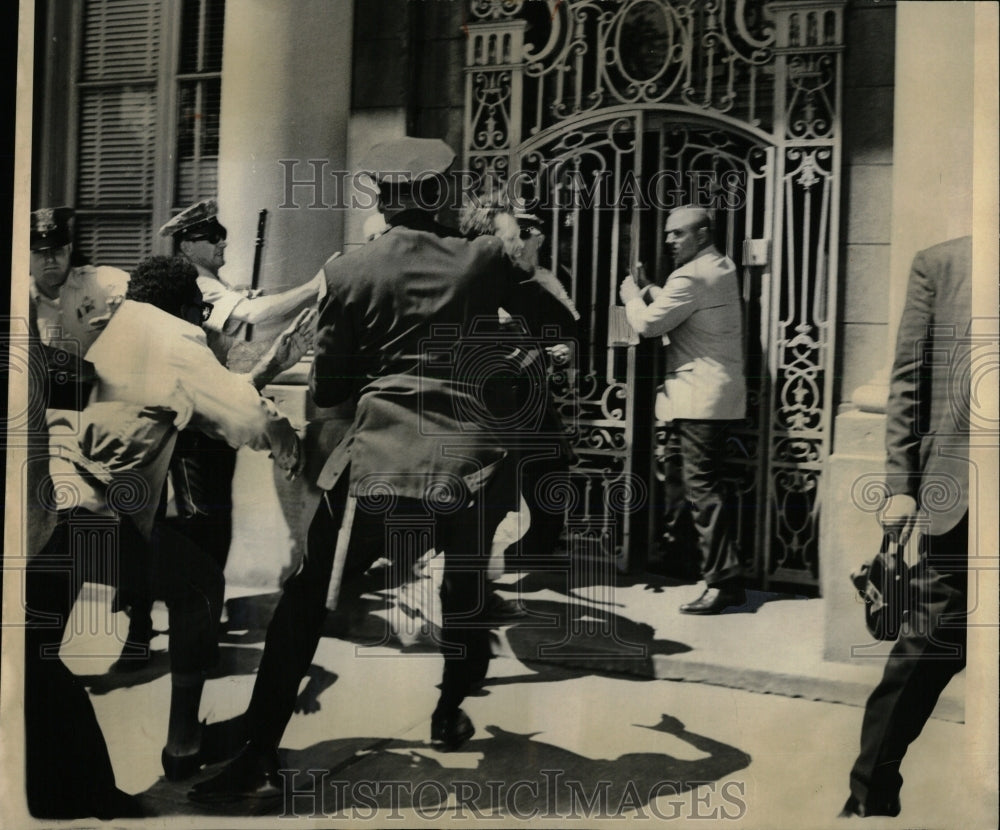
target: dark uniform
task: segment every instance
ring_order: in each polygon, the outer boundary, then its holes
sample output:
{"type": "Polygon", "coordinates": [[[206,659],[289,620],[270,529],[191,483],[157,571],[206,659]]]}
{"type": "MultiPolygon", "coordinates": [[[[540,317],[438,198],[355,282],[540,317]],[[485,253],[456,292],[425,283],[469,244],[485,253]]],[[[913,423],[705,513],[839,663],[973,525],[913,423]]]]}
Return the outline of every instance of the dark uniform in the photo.
{"type": "MultiPolygon", "coordinates": [[[[480,394],[497,341],[481,343],[470,335],[482,320],[496,320],[497,307],[556,327],[574,322],[561,304],[527,274],[515,269],[495,237],[468,241],[420,210],[407,210],[390,217],[390,230],[364,247],[326,262],[327,296],[321,306],[310,386],[317,405],[328,407],[357,396],[357,411],[351,431],[326,463],[318,483],[327,490],[309,530],[306,555],[298,573],[287,581],[268,630],[265,647],[246,720],[251,745],[229,769],[191,792],[196,801],[264,792],[270,779],[277,789],[273,755],[292,712],[301,678],[309,667],[319,640],[340,524],[349,495],[356,499],[354,530],[381,524],[388,551],[406,548],[418,556],[432,547],[444,552],[441,649],[445,659],[440,699],[431,724],[454,723],[470,686],[485,676],[490,655],[487,627],[475,623],[483,607],[483,576],[497,516],[493,516],[491,492],[506,455],[502,435],[491,429],[489,407],[480,394]],[[249,761],[254,751],[273,760],[265,763],[249,761]]],[[[361,571],[365,563],[347,562],[346,573],[361,571]]],[[[460,737],[467,738],[472,731],[468,719],[460,737]]]]}
{"type": "MultiPolygon", "coordinates": [[[[394,216],[390,231],[361,250],[330,261],[326,267],[329,295],[320,312],[315,360],[310,383],[317,406],[332,406],[358,393],[358,408],[351,434],[329,458],[318,482],[328,491],[310,527],[306,558],[300,572],[287,583],[269,630],[248,719],[264,745],[277,743],[291,714],[300,679],[311,662],[322,624],[336,536],[348,492],[358,499],[354,533],[375,522],[398,534],[385,540],[421,553],[432,547],[445,551],[445,572],[442,590],[444,677],[439,708],[456,710],[472,683],[484,677],[489,656],[487,628],[462,626],[455,621],[482,611],[481,573],[494,526],[490,485],[506,453],[502,435],[489,428],[489,413],[479,393],[476,340],[463,340],[474,321],[495,318],[499,306],[533,318],[541,310],[548,323],[569,317],[546,291],[534,282],[521,283],[495,237],[468,242],[418,210],[394,216]]],[[[348,563],[348,573],[364,568],[348,563]]]]}

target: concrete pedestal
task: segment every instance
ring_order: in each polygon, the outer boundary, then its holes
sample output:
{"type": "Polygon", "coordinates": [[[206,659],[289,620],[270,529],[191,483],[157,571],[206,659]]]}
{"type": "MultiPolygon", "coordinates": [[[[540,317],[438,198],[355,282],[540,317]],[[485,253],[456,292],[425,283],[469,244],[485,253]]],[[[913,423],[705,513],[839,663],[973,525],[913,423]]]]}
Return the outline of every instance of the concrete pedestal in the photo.
{"type": "Polygon", "coordinates": [[[836,418],[836,446],[824,472],[823,512],[820,541],[821,587],[824,600],[824,659],[855,663],[887,654],[889,644],[875,643],[865,629],[863,606],[848,575],[877,552],[882,534],[875,513],[881,499],[884,470],[884,441],[885,415],[850,410],[836,418]]]}

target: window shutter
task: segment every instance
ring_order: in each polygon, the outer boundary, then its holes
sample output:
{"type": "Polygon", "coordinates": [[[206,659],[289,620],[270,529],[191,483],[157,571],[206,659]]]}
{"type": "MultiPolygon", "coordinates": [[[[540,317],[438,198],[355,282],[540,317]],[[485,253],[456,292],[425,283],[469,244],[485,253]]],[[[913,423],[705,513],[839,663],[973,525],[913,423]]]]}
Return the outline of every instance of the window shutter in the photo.
{"type": "Polygon", "coordinates": [[[96,264],[114,265],[129,270],[154,250],[153,216],[161,216],[166,205],[154,203],[172,191],[171,208],[178,210],[201,198],[216,196],[218,184],[219,121],[225,0],[86,0],[83,10],[81,59],[78,86],[78,161],[76,173],[77,247],[96,264]],[[166,146],[175,134],[163,120],[166,106],[176,109],[169,117],[176,120],[176,145],[166,146]],[[176,39],[164,34],[162,28],[180,25],[176,39]],[[180,52],[166,55],[166,43],[178,43],[180,52]],[[171,86],[162,86],[168,76],[171,86]]]}
{"type": "Polygon", "coordinates": [[[173,208],[179,210],[202,198],[215,197],[218,187],[219,116],[221,105],[221,76],[225,6],[224,0],[184,0],[181,22],[181,45],[178,68],[177,127],[176,170],[173,208]]]}
{"type": "Polygon", "coordinates": [[[159,90],[157,86],[161,44],[161,14],[163,0],[88,0],[84,8],[79,100],[79,146],[76,207],[78,215],[76,231],[77,246],[97,264],[113,265],[131,270],[137,262],[152,252],[152,216],[156,170],[157,111],[159,90]]]}

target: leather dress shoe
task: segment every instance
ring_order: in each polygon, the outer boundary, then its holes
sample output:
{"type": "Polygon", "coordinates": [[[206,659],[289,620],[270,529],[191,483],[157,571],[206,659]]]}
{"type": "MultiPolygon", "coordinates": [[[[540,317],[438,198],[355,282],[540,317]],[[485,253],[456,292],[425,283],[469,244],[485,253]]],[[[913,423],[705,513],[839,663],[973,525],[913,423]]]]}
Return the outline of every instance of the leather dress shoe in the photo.
{"type": "Polygon", "coordinates": [[[450,751],[460,748],[475,732],[475,727],[467,715],[460,708],[452,712],[444,713],[435,712],[432,717],[431,726],[431,746],[450,751]]]}
{"type": "Polygon", "coordinates": [[[165,777],[169,781],[180,781],[191,777],[199,771],[203,763],[203,759],[201,750],[191,754],[181,755],[173,755],[164,748],[161,753],[161,762],[165,777]]]}
{"type": "Polygon", "coordinates": [[[746,603],[746,594],[745,589],[727,586],[708,587],[697,600],[681,605],[679,609],[681,613],[697,615],[713,615],[721,613],[727,607],[742,605],[746,603]]]}
{"type": "Polygon", "coordinates": [[[284,792],[282,780],[278,773],[278,759],[276,751],[263,751],[248,743],[239,755],[215,776],[197,784],[188,793],[188,799],[200,803],[213,803],[244,800],[265,801],[282,798],[284,792]]]}
{"type": "Polygon", "coordinates": [[[888,816],[893,817],[898,816],[901,810],[901,806],[898,795],[869,805],[862,804],[852,794],[847,800],[837,818],[844,818],[878,816],[888,816]]]}

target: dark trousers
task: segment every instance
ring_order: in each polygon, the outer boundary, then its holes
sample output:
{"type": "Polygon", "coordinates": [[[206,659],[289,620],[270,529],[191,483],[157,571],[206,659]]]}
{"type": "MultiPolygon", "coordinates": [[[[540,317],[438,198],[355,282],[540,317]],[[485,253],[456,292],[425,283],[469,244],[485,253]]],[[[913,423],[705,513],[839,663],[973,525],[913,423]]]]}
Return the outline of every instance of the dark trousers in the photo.
{"type": "Polygon", "coordinates": [[[150,597],[166,602],[168,612],[170,665],[172,674],[188,674],[207,671],[216,665],[219,659],[218,626],[223,604],[225,583],[221,569],[212,558],[185,537],[166,526],[156,525],[153,529],[151,545],[150,597]]]}
{"type": "Polygon", "coordinates": [[[564,489],[568,480],[569,464],[560,446],[554,445],[522,449],[519,461],[519,490],[530,512],[530,525],[524,536],[509,549],[508,556],[545,558],[551,556],[558,545],[565,522],[564,509],[564,489]]]}
{"type": "Polygon", "coordinates": [[[881,680],[867,701],[861,734],[861,750],[850,774],[851,793],[870,812],[885,808],[897,799],[903,782],[899,769],[908,746],[919,735],[930,716],[940,695],[952,677],[966,666],[968,534],[967,514],[953,529],[942,535],[921,537],[920,560],[911,572],[909,620],[891,651],[881,680]]]}
{"type": "Polygon", "coordinates": [[[673,421],[668,449],[668,464],[676,465],[667,471],[667,488],[665,502],[665,537],[678,543],[690,539],[692,526],[701,557],[701,573],[709,587],[716,587],[728,582],[738,581],[743,574],[736,533],[736,506],[729,483],[725,478],[726,442],[730,427],[740,422],[715,420],[680,420],[673,421]],[[679,482],[682,487],[671,487],[671,482],[679,482]]]}
{"type": "MultiPolygon", "coordinates": [[[[382,525],[386,548],[366,551],[352,544],[343,576],[344,585],[361,574],[373,560],[383,554],[414,561],[431,547],[444,552],[444,572],[441,590],[443,675],[438,710],[452,710],[458,707],[474,683],[485,677],[490,657],[488,628],[478,621],[485,605],[484,574],[493,528],[486,527],[492,519],[483,520],[489,485],[470,506],[439,513],[421,500],[390,496],[383,499],[359,498],[351,537],[372,535],[372,528],[382,525]]],[[[325,493],[308,531],[306,553],[298,572],[285,583],[280,600],[269,625],[264,649],[246,719],[251,743],[262,750],[276,749],[293,711],[300,683],[313,659],[327,611],[326,602],[337,538],[347,499],[349,475],[345,470],[334,489],[325,493]]]]}
{"type": "Polygon", "coordinates": [[[179,433],[170,466],[170,474],[179,515],[168,522],[211,557],[223,571],[228,558],[232,537],[232,485],[236,462],[236,451],[223,441],[211,438],[190,428],[179,433]]]}
{"type": "Polygon", "coordinates": [[[49,653],[57,654],[65,625],[84,580],[114,585],[127,600],[137,597],[163,600],[168,608],[169,644],[171,672],[190,673],[209,670],[218,662],[217,626],[224,594],[224,577],[215,562],[185,537],[162,525],[155,525],[150,540],[145,540],[130,520],[98,515],[79,509],[62,515],[60,522],[34,567],[45,572],[35,580],[48,587],[38,597],[39,606],[28,607],[45,619],[62,620],[60,625],[32,627],[32,638],[49,653]],[[94,548],[101,548],[101,562],[93,557],[94,548]]]}
{"type": "Polygon", "coordinates": [[[175,673],[196,673],[212,667],[218,660],[217,626],[223,595],[223,577],[215,563],[187,540],[165,528],[155,528],[151,542],[147,542],[128,519],[119,520],[78,510],[63,514],[43,550],[29,562],[26,572],[25,682],[26,778],[29,808],[35,816],[52,818],[94,816],[106,819],[120,814],[120,799],[105,742],[85,688],[61,660],[59,652],[66,626],[84,580],[106,582],[111,575],[124,594],[147,594],[166,601],[169,613],[171,670],[175,673]]]}
{"type": "Polygon", "coordinates": [[[24,669],[25,765],[27,804],[32,815],[43,818],[115,817],[115,803],[118,793],[109,753],[86,689],[62,661],[58,652],[67,620],[83,581],[83,567],[80,559],[70,556],[67,525],[61,522],[55,529],[42,551],[28,563],[25,575],[25,646],[24,669]]]}

